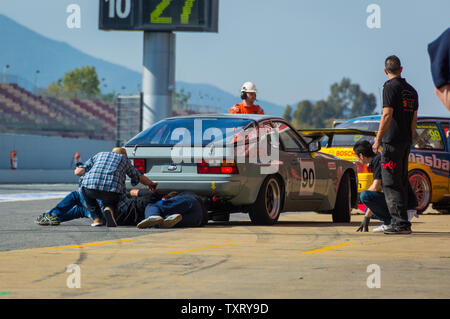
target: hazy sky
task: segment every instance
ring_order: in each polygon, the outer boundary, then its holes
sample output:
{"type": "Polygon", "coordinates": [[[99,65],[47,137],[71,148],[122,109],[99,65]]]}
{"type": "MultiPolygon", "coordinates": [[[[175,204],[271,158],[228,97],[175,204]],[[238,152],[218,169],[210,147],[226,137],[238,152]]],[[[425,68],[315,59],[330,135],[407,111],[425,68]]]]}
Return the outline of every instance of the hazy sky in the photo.
{"type": "MultiPolygon", "coordinates": [[[[326,99],[332,83],[348,77],[355,83],[359,83],[364,91],[375,94],[379,98],[381,88],[386,78],[383,69],[385,56],[398,54],[404,67],[403,75],[419,92],[420,103],[419,114],[446,116],[450,115],[434,94],[427,45],[450,26],[450,0],[280,0],[220,0],[219,33],[177,33],[176,62],[176,80],[194,83],[205,83],[214,85],[238,96],[241,84],[246,81],[254,81],[259,91],[258,98],[282,105],[293,104],[304,99],[326,99]],[[371,14],[365,11],[370,4],[377,4],[380,9],[381,27],[370,29],[366,21],[371,14]]],[[[140,72],[142,67],[143,32],[98,31],[98,11],[99,1],[95,0],[1,0],[0,13],[5,15],[49,38],[65,42],[86,53],[140,72]],[[81,29],[69,29],[65,23],[69,14],[65,11],[70,4],[78,4],[81,8],[81,29]]],[[[377,110],[381,110],[379,100],[377,110]]]]}

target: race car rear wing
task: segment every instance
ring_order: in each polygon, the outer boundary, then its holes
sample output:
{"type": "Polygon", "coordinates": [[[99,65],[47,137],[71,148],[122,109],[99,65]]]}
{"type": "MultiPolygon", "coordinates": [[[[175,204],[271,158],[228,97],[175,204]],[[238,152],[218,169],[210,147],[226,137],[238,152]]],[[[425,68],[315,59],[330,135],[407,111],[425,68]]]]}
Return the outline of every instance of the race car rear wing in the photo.
{"type": "Polygon", "coordinates": [[[373,131],[354,129],[341,128],[333,129],[327,128],[323,129],[301,129],[296,131],[302,134],[309,137],[313,137],[317,136],[318,137],[327,136],[330,138],[337,134],[344,135],[357,135],[376,136],[377,132],[378,131],[373,131]]]}
{"type": "Polygon", "coordinates": [[[301,129],[296,131],[305,137],[313,140],[320,139],[326,135],[329,139],[330,142],[333,139],[334,135],[355,135],[372,136],[376,137],[377,131],[372,131],[356,129],[339,128],[335,129],[327,128],[322,129],[301,129]]]}

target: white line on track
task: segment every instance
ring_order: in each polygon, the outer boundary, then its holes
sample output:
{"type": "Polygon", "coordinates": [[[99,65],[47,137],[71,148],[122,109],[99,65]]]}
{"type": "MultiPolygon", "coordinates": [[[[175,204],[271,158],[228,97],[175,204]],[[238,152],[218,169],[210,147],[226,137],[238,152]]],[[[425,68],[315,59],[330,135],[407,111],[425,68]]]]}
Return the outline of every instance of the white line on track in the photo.
{"type": "Polygon", "coordinates": [[[31,193],[9,194],[4,194],[0,195],[0,203],[4,202],[25,201],[37,200],[46,199],[53,199],[62,198],[69,194],[71,192],[52,192],[48,193],[31,193]]]}

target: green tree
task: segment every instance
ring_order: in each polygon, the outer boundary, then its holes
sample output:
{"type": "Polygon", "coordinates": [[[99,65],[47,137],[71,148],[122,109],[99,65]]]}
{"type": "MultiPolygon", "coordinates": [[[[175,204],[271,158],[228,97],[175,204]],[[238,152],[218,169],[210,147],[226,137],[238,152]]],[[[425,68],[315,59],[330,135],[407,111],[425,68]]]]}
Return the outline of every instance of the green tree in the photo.
{"type": "Polygon", "coordinates": [[[330,88],[330,95],[328,96],[327,103],[334,112],[333,116],[337,118],[341,118],[356,117],[364,115],[371,115],[376,106],[376,99],[374,94],[368,94],[361,90],[359,84],[352,84],[350,79],[344,77],[340,83],[333,83],[330,88]]]}
{"type": "Polygon", "coordinates": [[[351,83],[350,79],[345,77],[339,82],[333,83],[330,87],[330,94],[326,100],[320,100],[314,103],[314,104],[307,100],[304,100],[298,103],[297,108],[293,113],[293,118],[292,123],[297,128],[318,128],[331,127],[334,120],[373,114],[373,112],[376,107],[376,99],[374,95],[365,93],[358,84],[351,83]]]}
{"type": "Polygon", "coordinates": [[[287,105],[285,109],[283,114],[283,118],[287,120],[289,122],[293,121],[292,120],[292,109],[290,105],[287,105]]]}
{"type": "Polygon", "coordinates": [[[191,93],[189,92],[185,92],[184,89],[182,89],[177,92],[176,89],[173,93],[173,97],[172,95],[173,100],[173,104],[176,109],[184,109],[187,107],[188,101],[189,101],[191,97],[191,93]]]}
{"type": "Polygon", "coordinates": [[[85,66],[81,68],[77,68],[66,73],[63,78],[49,85],[48,89],[50,92],[61,93],[68,93],[68,95],[76,95],[80,93],[87,95],[96,95],[100,94],[99,84],[100,84],[96,70],[94,66],[85,66]]]}
{"type": "Polygon", "coordinates": [[[303,100],[297,104],[297,107],[293,114],[293,125],[297,128],[309,128],[311,125],[311,117],[312,113],[313,105],[309,100],[303,100]]]}

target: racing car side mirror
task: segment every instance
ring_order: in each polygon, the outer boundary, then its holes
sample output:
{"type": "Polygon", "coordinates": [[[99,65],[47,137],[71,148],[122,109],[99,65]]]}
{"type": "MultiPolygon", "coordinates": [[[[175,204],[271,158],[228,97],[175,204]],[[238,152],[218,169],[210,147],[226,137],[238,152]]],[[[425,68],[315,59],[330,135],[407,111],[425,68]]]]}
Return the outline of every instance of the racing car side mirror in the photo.
{"type": "Polygon", "coordinates": [[[319,140],[315,140],[311,141],[308,145],[308,149],[310,153],[316,152],[320,150],[321,149],[321,145],[319,140]]]}

